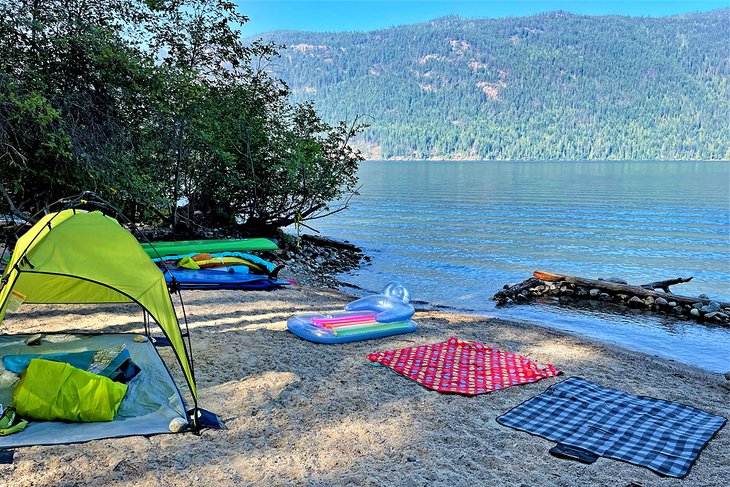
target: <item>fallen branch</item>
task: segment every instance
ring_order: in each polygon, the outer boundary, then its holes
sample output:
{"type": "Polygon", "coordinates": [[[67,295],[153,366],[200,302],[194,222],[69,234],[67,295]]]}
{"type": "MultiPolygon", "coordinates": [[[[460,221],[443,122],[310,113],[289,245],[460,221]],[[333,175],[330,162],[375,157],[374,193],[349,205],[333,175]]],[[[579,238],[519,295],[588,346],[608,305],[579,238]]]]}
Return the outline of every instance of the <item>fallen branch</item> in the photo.
{"type": "Polygon", "coordinates": [[[641,285],[641,287],[654,290],[657,289],[661,289],[666,293],[670,293],[669,287],[676,284],[685,283],[691,281],[693,277],[684,278],[680,277],[680,278],[664,280],[665,281],[657,281],[650,283],[641,285]]]}
{"type": "Polygon", "coordinates": [[[640,285],[631,285],[623,281],[613,280],[591,279],[566,275],[535,271],[532,276],[519,284],[505,287],[491,298],[501,305],[517,302],[526,302],[533,298],[549,295],[565,298],[591,299],[611,303],[623,304],[635,308],[643,308],[664,313],[684,316],[703,321],[730,323],[730,303],[714,301],[703,295],[696,297],[684,296],[666,292],[657,292],[656,288],[668,290],[669,286],[690,281],[693,277],[671,279],[640,285]]]}

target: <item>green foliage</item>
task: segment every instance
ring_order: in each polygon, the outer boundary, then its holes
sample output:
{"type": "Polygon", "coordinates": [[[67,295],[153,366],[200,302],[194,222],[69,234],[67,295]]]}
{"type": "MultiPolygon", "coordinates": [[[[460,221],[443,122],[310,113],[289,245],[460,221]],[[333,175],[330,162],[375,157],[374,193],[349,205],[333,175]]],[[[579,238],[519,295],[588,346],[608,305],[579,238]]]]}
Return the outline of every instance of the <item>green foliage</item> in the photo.
{"type": "Polygon", "coordinates": [[[371,127],[358,141],[371,158],[568,159],[730,159],[730,110],[728,40],[730,36],[730,9],[707,13],[658,18],[580,16],[558,12],[523,18],[475,20],[447,17],[426,23],[364,33],[330,33],[274,32],[263,37],[289,46],[274,71],[290,85],[295,101],[313,100],[325,119],[337,120],[354,113],[368,114],[371,127]]]}
{"type": "Polygon", "coordinates": [[[286,85],[268,76],[257,64],[270,61],[278,54],[271,44],[244,45],[237,28],[248,19],[237,12],[233,3],[223,0],[7,0],[0,7],[0,185],[12,212],[18,207],[32,213],[60,197],[89,188],[130,210],[139,203],[154,208],[153,214],[181,225],[177,201],[188,199],[188,216],[201,209],[205,222],[242,226],[259,231],[269,231],[300,218],[312,218],[327,212],[327,202],[353,190],[354,174],[361,157],[346,144],[360,128],[324,125],[310,105],[290,105],[286,85]]]}

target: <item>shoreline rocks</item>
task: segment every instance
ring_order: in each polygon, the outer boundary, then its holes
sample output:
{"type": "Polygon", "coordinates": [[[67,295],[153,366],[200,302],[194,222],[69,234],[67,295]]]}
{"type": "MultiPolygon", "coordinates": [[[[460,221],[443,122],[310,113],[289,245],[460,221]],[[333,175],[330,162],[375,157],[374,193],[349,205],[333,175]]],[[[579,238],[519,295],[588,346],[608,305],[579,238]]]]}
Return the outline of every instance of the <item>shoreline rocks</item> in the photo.
{"type": "MultiPolygon", "coordinates": [[[[533,277],[521,283],[511,286],[506,284],[502,291],[498,292],[492,299],[499,301],[498,305],[521,304],[527,304],[533,300],[547,299],[556,300],[562,304],[572,304],[585,301],[603,305],[609,312],[611,306],[627,307],[636,310],[646,311],[662,315],[671,315],[706,323],[722,325],[730,325],[730,307],[712,300],[704,294],[697,297],[697,302],[690,304],[680,304],[672,300],[672,294],[666,297],[659,297],[631,295],[627,292],[613,292],[603,289],[593,288],[570,282],[554,281],[545,281],[533,277]]],[[[598,279],[610,282],[617,282],[614,277],[610,279],[598,279]]]]}
{"type": "Polygon", "coordinates": [[[365,255],[360,248],[346,241],[340,241],[328,238],[309,235],[303,235],[298,244],[296,236],[286,235],[278,242],[280,250],[274,251],[259,252],[258,255],[276,264],[285,264],[284,273],[291,274],[292,278],[300,284],[321,286],[334,288],[344,284],[336,278],[338,274],[351,271],[358,268],[364,263],[369,263],[370,257],[365,255]]]}

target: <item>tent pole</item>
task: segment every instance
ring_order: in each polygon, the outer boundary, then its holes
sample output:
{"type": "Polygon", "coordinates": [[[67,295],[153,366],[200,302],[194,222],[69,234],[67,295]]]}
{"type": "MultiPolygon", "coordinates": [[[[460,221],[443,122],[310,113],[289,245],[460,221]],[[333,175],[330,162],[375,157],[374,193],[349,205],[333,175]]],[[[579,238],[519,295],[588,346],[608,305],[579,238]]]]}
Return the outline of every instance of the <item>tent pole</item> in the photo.
{"type": "MultiPolygon", "coordinates": [[[[180,289],[178,287],[177,293],[180,303],[181,309],[183,316],[183,321],[185,325],[185,336],[187,339],[187,345],[186,350],[190,364],[190,370],[193,381],[195,383],[195,379],[194,362],[188,322],[184,303],[180,289]]],[[[196,431],[199,431],[198,418],[198,405],[197,398],[194,394],[193,399],[194,406],[193,409],[193,426],[196,431]]]]}
{"type": "Polygon", "coordinates": [[[150,337],[149,316],[146,309],[143,308],[143,323],[145,332],[145,336],[150,337]]]}

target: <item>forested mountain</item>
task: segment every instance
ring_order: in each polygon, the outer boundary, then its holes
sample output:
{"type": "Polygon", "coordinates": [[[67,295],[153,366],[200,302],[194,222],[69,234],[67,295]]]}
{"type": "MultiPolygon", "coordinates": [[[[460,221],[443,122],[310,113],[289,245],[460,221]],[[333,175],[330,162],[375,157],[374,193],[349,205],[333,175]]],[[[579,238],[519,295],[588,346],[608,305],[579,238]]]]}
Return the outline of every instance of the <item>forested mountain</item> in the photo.
{"type": "Polygon", "coordinates": [[[288,83],[297,101],[313,100],[323,117],[331,121],[351,119],[357,114],[366,115],[365,122],[371,125],[358,141],[369,158],[570,159],[730,159],[730,100],[728,86],[730,71],[730,9],[705,13],[656,18],[613,16],[594,17],[555,12],[525,18],[485,19],[440,18],[430,22],[363,33],[272,32],[259,37],[288,46],[269,69],[288,83]]]}

